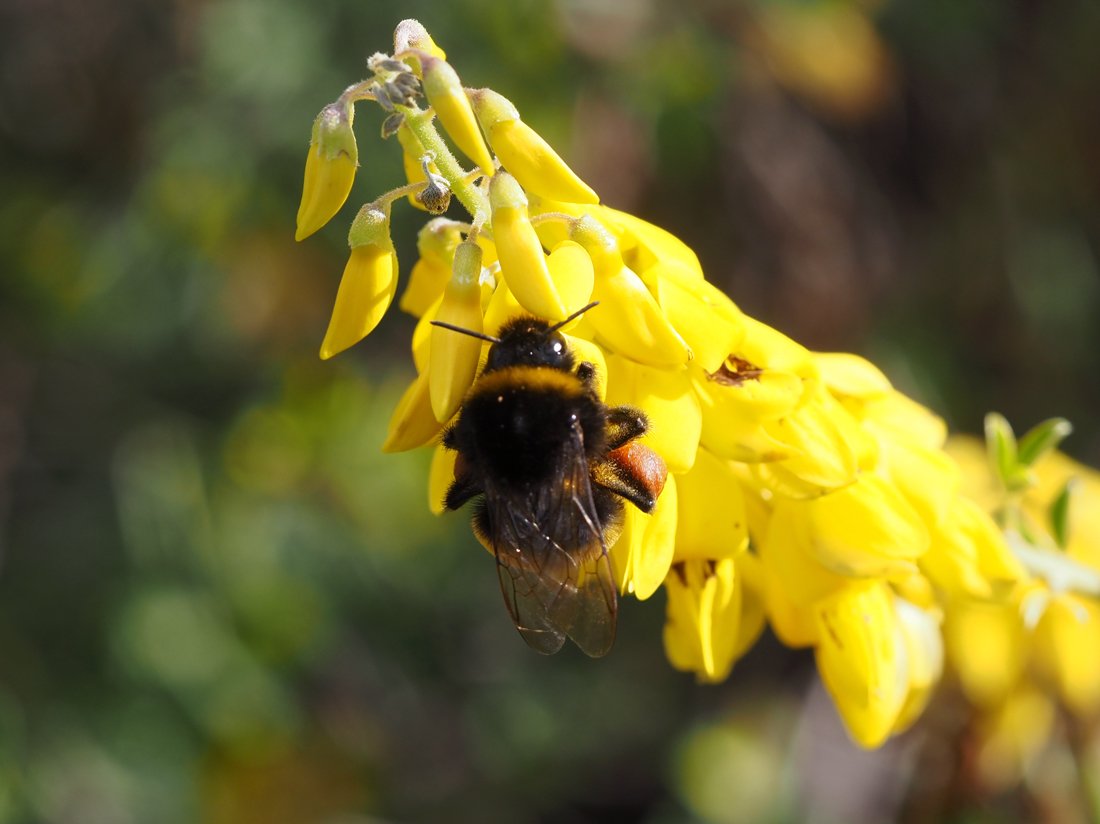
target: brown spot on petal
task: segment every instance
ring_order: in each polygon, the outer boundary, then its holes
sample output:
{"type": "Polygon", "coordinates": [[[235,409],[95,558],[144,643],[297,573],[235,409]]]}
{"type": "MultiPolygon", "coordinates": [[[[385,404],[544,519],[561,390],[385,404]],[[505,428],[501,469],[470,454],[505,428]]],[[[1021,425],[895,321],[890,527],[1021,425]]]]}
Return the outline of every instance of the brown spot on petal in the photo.
{"type": "Polygon", "coordinates": [[[726,386],[739,386],[748,380],[758,380],[765,370],[748,361],[731,354],[722,365],[714,373],[708,373],[708,379],[726,386]]]}

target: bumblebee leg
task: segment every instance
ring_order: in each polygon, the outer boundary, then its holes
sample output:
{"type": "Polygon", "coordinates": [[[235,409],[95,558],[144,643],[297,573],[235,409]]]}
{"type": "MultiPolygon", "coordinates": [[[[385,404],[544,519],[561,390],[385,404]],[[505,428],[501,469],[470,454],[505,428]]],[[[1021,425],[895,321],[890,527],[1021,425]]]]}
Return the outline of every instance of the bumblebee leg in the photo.
{"type": "Polygon", "coordinates": [[[625,406],[608,408],[606,436],[609,450],[614,450],[644,434],[648,429],[648,421],[644,414],[636,408],[625,406]]]}
{"type": "Polygon", "coordinates": [[[588,362],[582,362],[577,366],[576,375],[588,391],[596,392],[596,379],[597,375],[594,364],[588,362]]]}
{"type": "Polygon", "coordinates": [[[656,497],[649,483],[628,466],[608,458],[594,464],[592,471],[592,479],[593,483],[608,490],[633,504],[642,511],[648,513],[652,511],[656,504],[656,497]]]}
{"type": "Polygon", "coordinates": [[[483,493],[483,489],[467,475],[459,475],[448,489],[444,499],[444,506],[450,510],[457,510],[474,497],[483,493]]]}

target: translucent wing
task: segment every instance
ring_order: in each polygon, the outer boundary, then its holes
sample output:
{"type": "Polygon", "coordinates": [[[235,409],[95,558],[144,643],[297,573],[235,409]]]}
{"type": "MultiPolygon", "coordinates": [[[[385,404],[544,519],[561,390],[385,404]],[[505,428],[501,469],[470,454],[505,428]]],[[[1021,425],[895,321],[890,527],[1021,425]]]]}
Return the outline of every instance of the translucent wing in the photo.
{"type": "Polygon", "coordinates": [[[532,491],[530,495],[498,494],[486,489],[485,512],[489,543],[496,555],[500,582],[506,605],[519,631],[529,645],[546,655],[558,651],[568,636],[589,656],[598,657],[608,653],[614,640],[617,612],[617,595],[595,502],[580,426],[573,426],[571,443],[564,452],[564,472],[561,481],[532,491]]]}

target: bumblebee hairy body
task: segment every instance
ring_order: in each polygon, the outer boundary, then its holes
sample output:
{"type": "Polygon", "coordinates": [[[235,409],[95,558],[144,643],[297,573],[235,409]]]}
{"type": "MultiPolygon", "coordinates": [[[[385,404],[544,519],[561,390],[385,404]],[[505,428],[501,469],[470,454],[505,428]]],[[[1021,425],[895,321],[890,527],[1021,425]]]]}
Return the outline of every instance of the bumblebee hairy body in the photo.
{"type": "Polygon", "coordinates": [[[505,325],[491,347],[484,370],[471,389],[454,424],[444,434],[443,445],[457,452],[455,478],[446,495],[445,506],[453,510],[476,498],[473,525],[478,538],[496,557],[501,588],[511,617],[526,642],[541,653],[555,653],[569,637],[589,656],[606,655],[614,640],[617,616],[617,590],[607,551],[621,528],[624,501],[651,512],[665,478],[657,455],[634,442],[649,428],[644,414],[630,407],[608,407],[597,397],[593,365],[576,361],[556,327],[526,316],[505,325]]]}

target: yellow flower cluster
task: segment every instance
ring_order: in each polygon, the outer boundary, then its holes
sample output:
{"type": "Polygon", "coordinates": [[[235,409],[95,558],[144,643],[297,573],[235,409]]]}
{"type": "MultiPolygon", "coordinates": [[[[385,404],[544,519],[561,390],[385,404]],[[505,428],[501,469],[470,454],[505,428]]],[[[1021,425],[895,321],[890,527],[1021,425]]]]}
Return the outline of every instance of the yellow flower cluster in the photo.
{"type": "MultiPolygon", "coordinates": [[[[398,305],[419,319],[411,343],[417,373],[393,414],[384,448],[394,452],[435,444],[429,486],[430,506],[437,514],[454,476],[455,453],[437,443],[485,362],[487,342],[432,325],[433,320],[491,337],[520,313],[559,323],[594,301],[597,305],[562,329],[579,361],[593,364],[602,400],[643,409],[651,425],[644,442],[664,459],[670,474],[652,514],[628,507],[622,531],[609,551],[620,591],[644,601],[664,587],[668,610],[663,642],[671,664],[709,682],[723,680],[768,624],[786,645],[814,648],[819,670],[854,741],[871,748],[914,722],[944,670],[943,605],[1008,598],[1028,577],[989,514],[961,492],[960,467],[944,450],[946,430],[940,419],[894,389],[879,369],[855,355],[814,353],[742,311],[706,279],[696,255],[676,237],[638,218],[601,204],[596,194],[522,118],[514,105],[493,90],[465,90],[444,55],[419,24],[407,20],[398,27],[394,55],[371,58],[376,77],[353,86],[319,118],[309,153],[298,236],[313,232],[344,204],[355,167],[336,146],[352,146],[350,104],[372,98],[390,113],[388,132],[398,135],[410,184],[361,208],[349,235],[351,250],[321,353],[325,359],[351,346],[375,328],[396,294],[398,265],[389,236],[390,205],[399,197],[417,195],[442,179],[467,209],[471,223],[434,217],[419,234],[418,257],[398,305]],[[476,168],[463,169],[436,129],[437,123],[476,168]],[[415,101],[421,88],[431,108],[422,111],[415,101]]],[[[1077,644],[1060,623],[1052,644],[1077,644]]]]}
{"type": "Polygon", "coordinates": [[[977,765],[986,781],[997,787],[1017,782],[1045,743],[1055,724],[1056,700],[1073,716],[1082,720],[1096,719],[1100,712],[1100,610],[1100,474],[1051,449],[1035,461],[1018,496],[1007,503],[986,458],[986,448],[975,439],[955,437],[947,447],[963,469],[966,493],[990,510],[1013,511],[1020,518],[1008,533],[1029,566],[1029,574],[1005,598],[993,602],[958,597],[950,602],[944,627],[948,660],[967,698],[979,709],[980,748],[977,765]],[[1064,531],[1050,522],[1066,492],[1074,499],[1064,531]]]}

